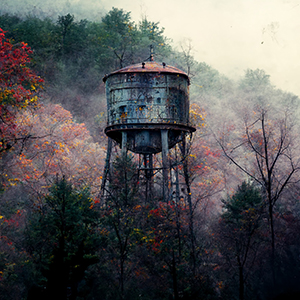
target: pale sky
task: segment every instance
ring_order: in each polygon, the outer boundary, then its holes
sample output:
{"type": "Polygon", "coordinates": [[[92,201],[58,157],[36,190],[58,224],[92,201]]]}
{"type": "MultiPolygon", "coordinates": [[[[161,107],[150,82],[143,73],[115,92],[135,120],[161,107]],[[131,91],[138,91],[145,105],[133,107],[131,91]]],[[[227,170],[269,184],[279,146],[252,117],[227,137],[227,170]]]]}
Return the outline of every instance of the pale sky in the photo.
{"type": "Polygon", "coordinates": [[[103,16],[103,9],[108,11],[113,7],[120,8],[131,13],[132,20],[138,23],[145,14],[149,21],[159,22],[161,26],[165,28],[165,35],[173,40],[175,46],[184,39],[190,39],[194,50],[193,55],[200,62],[205,62],[229,78],[236,79],[242,77],[246,69],[262,69],[271,76],[271,82],[280,89],[300,95],[300,0],[147,0],[54,0],[50,1],[40,0],[0,0],[4,6],[19,7],[26,5],[29,10],[34,6],[43,10],[54,11],[58,6],[63,7],[66,14],[81,11],[82,15],[79,17],[89,18],[89,16],[103,16]]]}
{"type": "Polygon", "coordinates": [[[166,36],[172,38],[175,44],[186,38],[191,39],[194,50],[194,57],[200,62],[204,61],[229,78],[237,79],[242,76],[247,68],[254,69],[264,69],[271,77],[271,82],[279,88],[300,95],[300,0],[162,0],[154,0],[150,1],[138,0],[104,0],[105,8],[119,7],[132,12],[132,18],[137,21],[141,19],[141,15],[146,15],[150,21],[158,21],[165,30],[166,36]]]}

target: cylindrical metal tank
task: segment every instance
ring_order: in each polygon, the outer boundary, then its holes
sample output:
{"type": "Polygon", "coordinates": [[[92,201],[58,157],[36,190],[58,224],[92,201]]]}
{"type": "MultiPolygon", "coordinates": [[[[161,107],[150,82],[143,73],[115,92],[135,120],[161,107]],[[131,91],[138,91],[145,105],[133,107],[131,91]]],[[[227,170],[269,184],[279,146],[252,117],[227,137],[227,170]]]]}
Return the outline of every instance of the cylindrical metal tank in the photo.
{"type": "Polygon", "coordinates": [[[122,143],[122,133],[126,132],[126,136],[127,148],[133,152],[142,154],[153,153],[158,153],[162,151],[161,130],[168,130],[168,144],[170,149],[177,143],[182,132],[191,132],[196,130],[189,125],[189,79],[187,74],[177,68],[151,61],[126,67],[105,76],[103,80],[106,85],[107,109],[107,115],[108,121],[105,133],[120,144],[122,143]]]}

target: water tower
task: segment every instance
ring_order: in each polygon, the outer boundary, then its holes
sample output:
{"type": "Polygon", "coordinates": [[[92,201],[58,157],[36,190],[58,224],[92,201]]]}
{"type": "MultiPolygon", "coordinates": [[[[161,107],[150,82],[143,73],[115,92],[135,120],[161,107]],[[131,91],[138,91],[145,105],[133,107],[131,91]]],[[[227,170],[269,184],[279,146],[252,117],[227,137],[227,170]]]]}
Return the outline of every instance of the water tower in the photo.
{"type": "MultiPolygon", "coordinates": [[[[186,134],[195,131],[194,127],[190,126],[189,121],[189,78],[187,74],[177,68],[153,61],[149,61],[125,67],[109,74],[105,76],[103,80],[106,86],[107,110],[107,125],[105,132],[108,137],[118,143],[122,149],[123,154],[129,151],[144,156],[144,169],[147,177],[152,177],[153,171],[152,163],[154,155],[161,153],[163,180],[163,193],[165,201],[168,197],[168,151],[178,143],[179,143],[186,134]]],[[[105,187],[106,176],[109,165],[111,146],[108,147],[105,173],[102,186],[105,187]]]]}

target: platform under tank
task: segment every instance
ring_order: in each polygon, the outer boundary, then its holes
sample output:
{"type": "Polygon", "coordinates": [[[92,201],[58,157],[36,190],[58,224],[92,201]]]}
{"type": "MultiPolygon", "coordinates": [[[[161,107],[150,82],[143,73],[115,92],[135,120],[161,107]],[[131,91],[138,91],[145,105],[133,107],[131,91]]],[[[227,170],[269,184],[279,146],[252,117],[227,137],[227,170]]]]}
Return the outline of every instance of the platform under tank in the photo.
{"type": "Polygon", "coordinates": [[[127,149],[135,153],[146,154],[154,154],[162,151],[161,130],[168,130],[168,145],[170,149],[177,143],[183,133],[196,131],[194,127],[190,126],[189,121],[189,78],[187,74],[177,68],[151,61],[129,66],[106,75],[103,80],[106,85],[107,109],[107,125],[105,132],[109,137],[116,141],[121,145],[122,141],[122,132],[126,133],[127,149]]]}

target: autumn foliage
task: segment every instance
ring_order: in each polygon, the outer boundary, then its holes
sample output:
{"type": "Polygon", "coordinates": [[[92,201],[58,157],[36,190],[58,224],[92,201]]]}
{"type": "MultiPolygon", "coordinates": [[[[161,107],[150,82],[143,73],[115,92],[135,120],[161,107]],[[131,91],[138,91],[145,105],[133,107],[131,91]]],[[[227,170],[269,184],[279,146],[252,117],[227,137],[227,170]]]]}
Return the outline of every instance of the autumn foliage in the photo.
{"type": "Polygon", "coordinates": [[[72,15],[59,16],[56,20],[31,16],[23,18],[0,14],[0,62],[0,298],[6,300],[60,299],[151,300],[281,299],[277,295],[284,295],[283,299],[292,299],[299,291],[300,262],[299,149],[299,97],[279,90],[270,84],[269,77],[261,70],[247,70],[240,82],[234,82],[203,62],[199,63],[191,56],[192,47],[180,53],[173,49],[158,23],[150,22],[145,16],[139,24],[132,21],[129,13],[114,7],[101,21],[78,20],[72,15]],[[162,197],[161,158],[159,152],[151,161],[149,156],[125,154],[112,142],[111,160],[105,158],[107,140],[104,131],[106,125],[105,88],[101,78],[119,67],[141,62],[149,57],[149,44],[153,45],[156,61],[163,61],[188,73],[190,78],[190,125],[198,129],[192,134],[180,137],[173,148],[168,150],[168,198],[162,197]],[[145,170],[144,166],[153,164],[153,170],[145,170]],[[104,162],[107,171],[102,182],[104,162]],[[46,79],[45,90],[43,80],[37,74],[46,79]]]}
{"type": "Polygon", "coordinates": [[[6,184],[11,185],[20,182],[31,187],[31,191],[35,191],[35,195],[43,196],[48,190],[57,176],[63,176],[68,180],[74,182],[77,187],[87,185],[91,187],[91,192],[95,194],[99,193],[101,181],[101,172],[103,165],[104,155],[104,151],[98,144],[94,143],[85,125],[74,122],[72,115],[59,105],[50,104],[42,106],[33,112],[27,111],[18,115],[18,119],[16,123],[16,131],[20,136],[24,135],[31,135],[31,139],[19,146],[19,152],[14,155],[9,175],[10,181],[6,184]]]}
{"type": "Polygon", "coordinates": [[[28,66],[30,62],[30,55],[32,51],[28,45],[22,42],[15,44],[5,38],[5,33],[0,27],[0,140],[0,152],[7,150],[13,146],[16,142],[15,129],[16,112],[24,109],[30,106],[36,105],[38,100],[37,96],[37,92],[42,86],[43,80],[32,71],[28,66]]]}

